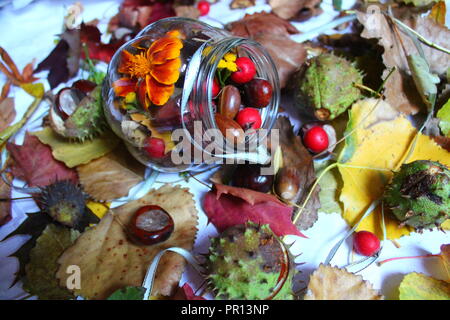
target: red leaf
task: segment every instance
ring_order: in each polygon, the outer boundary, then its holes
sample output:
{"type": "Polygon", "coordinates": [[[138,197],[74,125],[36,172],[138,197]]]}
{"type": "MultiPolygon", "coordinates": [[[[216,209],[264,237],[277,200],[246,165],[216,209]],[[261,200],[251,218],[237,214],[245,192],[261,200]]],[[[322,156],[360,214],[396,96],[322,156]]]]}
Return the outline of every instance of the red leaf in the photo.
{"type": "Polygon", "coordinates": [[[206,300],[206,299],[200,296],[195,295],[195,294],[191,286],[187,283],[185,283],[182,287],[183,293],[184,291],[185,299],[183,300],[206,300]]]}
{"type": "Polygon", "coordinates": [[[14,176],[27,182],[28,186],[32,187],[39,186],[46,186],[58,180],[70,180],[78,184],[78,179],[76,171],[68,168],[65,164],[54,159],[52,155],[51,148],[41,143],[38,138],[27,133],[25,137],[24,143],[22,146],[10,143],[7,144],[7,150],[9,151],[14,162],[11,168],[14,176]]]}
{"type": "Polygon", "coordinates": [[[294,235],[305,237],[295,226],[291,220],[292,208],[279,201],[275,196],[243,188],[215,184],[215,189],[206,194],[203,203],[203,208],[209,219],[220,232],[232,226],[250,221],[260,224],[268,224],[272,230],[277,236],[294,235]]]}

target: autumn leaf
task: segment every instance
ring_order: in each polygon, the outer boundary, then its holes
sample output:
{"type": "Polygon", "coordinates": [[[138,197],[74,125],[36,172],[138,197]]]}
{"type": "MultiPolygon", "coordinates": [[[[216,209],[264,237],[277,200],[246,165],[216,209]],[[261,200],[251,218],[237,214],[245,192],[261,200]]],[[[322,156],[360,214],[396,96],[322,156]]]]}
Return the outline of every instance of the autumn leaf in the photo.
{"type": "Polygon", "coordinates": [[[439,110],[436,115],[437,118],[440,119],[439,124],[440,129],[441,129],[443,134],[448,137],[450,138],[450,98],[439,110]]]}
{"type": "Polygon", "coordinates": [[[39,141],[39,139],[27,132],[22,146],[11,143],[8,143],[6,147],[14,161],[11,167],[12,175],[27,182],[28,186],[32,187],[37,186],[46,186],[58,180],[70,180],[75,183],[78,183],[77,171],[67,168],[65,164],[53,158],[51,149],[47,146],[39,141]]]}
{"type": "Polygon", "coordinates": [[[440,251],[441,249],[440,257],[442,260],[443,265],[448,277],[447,281],[450,282],[450,244],[443,244],[442,246],[441,244],[440,251]]]}
{"type": "Polygon", "coordinates": [[[399,300],[450,300],[450,283],[440,280],[435,279],[426,275],[414,272],[406,275],[400,284],[399,289],[399,300]]]}
{"type": "Polygon", "coordinates": [[[74,297],[66,288],[59,286],[55,276],[58,266],[57,261],[59,257],[68,247],[72,245],[80,233],[75,230],[53,224],[49,224],[36,241],[36,245],[30,252],[30,259],[25,268],[24,289],[32,295],[37,295],[42,300],[66,300],[74,297]]]}
{"type": "Polygon", "coordinates": [[[108,212],[110,207],[110,203],[102,203],[90,200],[86,202],[86,207],[95,215],[100,219],[104,217],[104,215],[108,212]]]}
{"type": "MultiPolygon", "coordinates": [[[[339,169],[343,182],[343,187],[341,192],[340,199],[344,206],[343,218],[352,226],[356,223],[372,202],[382,196],[386,185],[392,177],[392,170],[399,166],[406,154],[408,148],[417,131],[405,117],[400,115],[386,102],[373,99],[365,99],[354,104],[349,114],[350,118],[347,128],[347,133],[353,132],[347,137],[345,146],[339,157],[339,169]]],[[[450,167],[450,160],[449,153],[437,145],[430,137],[420,134],[414,149],[407,162],[426,159],[440,162],[450,167]]],[[[357,230],[366,230],[376,233],[378,237],[383,238],[383,233],[381,227],[381,209],[377,208],[371,215],[363,220],[357,230]]],[[[399,222],[386,213],[385,218],[388,239],[394,239],[410,233],[412,229],[408,227],[399,228],[399,222]]]]}
{"type": "MultiPolygon", "coordinates": [[[[98,225],[84,232],[72,247],[68,248],[59,259],[60,266],[57,275],[61,285],[65,284],[68,276],[65,269],[71,265],[78,265],[81,270],[81,289],[75,289],[76,294],[91,299],[105,299],[118,289],[128,286],[141,286],[148,268],[154,257],[162,250],[172,247],[180,247],[188,250],[192,249],[197,229],[197,212],[192,195],[188,190],[177,186],[166,185],[156,190],[152,190],[145,196],[140,199],[113,209],[105,215],[98,225]],[[127,227],[137,209],[148,204],[161,206],[170,214],[174,221],[175,229],[167,241],[149,246],[134,243],[129,239],[127,227]]],[[[161,295],[170,296],[177,287],[185,265],[184,258],[174,253],[167,253],[160,261],[153,288],[152,295],[161,295]]]]}
{"type": "Polygon", "coordinates": [[[362,276],[354,274],[342,269],[321,264],[317,270],[311,275],[304,300],[383,300],[383,296],[371,287],[373,286],[368,282],[363,280],[362,276]]]}
{"type": "Polygon", "coordinates": [[[65,82],[76,75],[78,71],[81,49],[79,29],[75,29],[71,30],[66,30],[61,35],[57,45],[47,57],[39,64],[34,72],[35,73],[45,70],[49,70],[47,78],[51,88],[52,89],[56,87],[61,83],[65,82]]]}
{"type": "Polygon", "coordinates": [[[196,295],[194,291],[191,286],[187,283],[185,283],[177,292],[176,296],[175,294],[174,300],[207,300],[201,296],[196,295]]]}
{"type": "Polygon", "coordinates": [[[120,141],[112,132],[107,130],[101,135],[90,140],[86,140],[83,142],[73,142],[62,137],[57,134],[49,127],[45,127],[42,131],[30,133],[35,136],[43,143],[51,147],[53,157],[58,160],[63,162],[70,168],[85,164],[110,152],[117,146],[120,141]]]}
{"type": "MultiPolygon", "coordinates": [[[[320,180],[319,184],[320,188],[319,196],[320,206],[321,204],[320,210],[321,212],[330,213],[342,213],[342,207],[339,201],[339,191],[341,187],[342,182],[339,173],[334,170],[330,170],[324,174],[320,180]]],[[[320,175],[321,171],[327,166],[323,165],[319,168],[316,168],[317,175],[320,175]]],[[[327,161],[326,164],[330,164],[327,161]]]]}
{"type": "Polygon", "coordinates": [[[10,124],[15,118],[16,114],[14,103],[14,99],[12,98],[7,98],[0,102],[0,112],[1,110],[0,117],[0,131],[2,131],[7,128],[10,124]]]}
{"type": "Polygon", "coordinates": [[[16,230],[9,234],[3,241],[8,239],[17,235],[29,235],[30,239],[23,244],[20,248],[10,256],[18,258],[19,266],[18,270],[15,274],[15,279],[12,286],[25,275],[25,267],[28,263],[30,259],[30,253],[31,249],[35,246],[37,240],[47,226],[49,224],[53,222],[49,215],[39,212],[34,213],[26,213],[26,219],[18,226],[16,230]]]}
{"type": "MultiPolygon", "coordinates": [[[[11,201],[4,201],[0,202],[0,227],[5,224],[11,220],[11,201]]],[[[0,198],[8,199],[11,198],[11,189],[10,185],[6,184],[4,180],[2,178],[0,181],[0,198]]]]}
{"type": "Polygon", "coordinates": [[[98,201],[108,201],[128,195],[129,190],[143,179],[145,168],[142,164],[136,161],[129,153],[123,145],[120,146],[108,154],[83,165],[77,167],[80,183],[83,187],[84,191],[88,193],[92,198],[98,201]]]}
{"type": "Polygon", "coordinates": [[[220,232],[232,226],[250,221],[260,224],[268,224],[272,230],[277,236],[281,236],[290,234],[303,236],[291,221],[292,208],[279,201],[275,196],[247,189],[215,184],[214,190],[207,193],[203,200],[203,208],[208,218],[220,232]]]}
{"type": "MultiPolygon", "coordinates": [[[[414,85],[407,59],[408,55],[419,55],[416,46],[409,36],[402,32],[398,26],[378,9],[372,5],[373,10],[366,13],[361,12],[357,12],[358,21],[365,26],[361,36],[368,39],[373,38],[378,39],[380,45],[384,47],[383,62],[387,68],[383,74],[383,78],[387,77],[392,68],[397,68],[386,81],[384,94],[387,102],[401,112],[408,114],[415,114],[421,109],[422,103],[421,99],[414,85]]],[[[407,25],[427,39],[441,46],[446,46],[450,35],[450,30],[427,17],[416,16],[402,22],[407,25]]],[[[424,55],[427,59],[430,68],[430,72],[440,76],[444,76],[450,66],[450,58],[448,54],[425,45],[421,45],[424,55]]]]}
{"type": "Polygon", "coordinates": [[[132,286],[127,286],[116,291],[107,298],[107,300],[143,300],[145,292],[146,289],[142,287],[132,286]]]}
{"type": "Polygon", "coordinates": [[[446,9],[446,5],[445,1],[440,1],[436,3],[435,3],[432,8],[428,16],[430,18],[437,22],[439,24],[443,26],[445,26],[446,9]]]}
{"type": "Polygon", "coordinates": [[[255,5],[255,0],[232,0],[232,2],[230,4],[230,8],[233,9],[241,9],[250,7],[255,5]]]}
{"type": "Polygon", "coordinates": [[[320,6],[321,0],[269,0],[268,3],[272,7],[272,11],[282,19],[293,19],[301,21],[304,21],[322,12],[320,6]]]}

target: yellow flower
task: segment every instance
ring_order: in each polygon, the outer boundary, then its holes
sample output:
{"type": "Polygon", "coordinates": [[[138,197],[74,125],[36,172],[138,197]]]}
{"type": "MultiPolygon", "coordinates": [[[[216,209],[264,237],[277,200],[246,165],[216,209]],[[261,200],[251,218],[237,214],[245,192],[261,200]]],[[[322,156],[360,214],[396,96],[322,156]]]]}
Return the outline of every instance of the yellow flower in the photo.
{"type": "Polygon", "coordinates": [[[232,72],[236,72],[237,70],[237,66],[235,62],[237,58],[236,54],[232,53],[226,53],[224,56],[224,58],[220,60],[218,65],[217,68],[221,69],[225,69],[225,68],[232,72]]]}

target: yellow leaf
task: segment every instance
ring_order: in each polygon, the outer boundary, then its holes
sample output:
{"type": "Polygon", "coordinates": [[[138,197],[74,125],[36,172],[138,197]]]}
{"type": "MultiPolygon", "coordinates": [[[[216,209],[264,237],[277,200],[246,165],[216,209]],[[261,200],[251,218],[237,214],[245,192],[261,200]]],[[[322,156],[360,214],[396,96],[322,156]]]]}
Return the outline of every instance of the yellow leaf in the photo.
{"type": "Polygon", "coordinates": [[[102,135],[91,140],[86,140],[83,142],[74,142],[60,136],[47,126],[43,130],[31,133],[38,137],[41,142],[50,146],[52,150],[52,154],[54,158],[65,163],[68,167],[72,168],[79,165],[88,163],[92,160],[100,157],[112,151],[118,144],[120,140],[111,132],[107,131],[102,135]]]}
{"type": "Polygon", "coordinates": [[[433,6],[429,15],[430,18],[434,20],[439,24],[443,26],[445,26],[446,11],[446,6],[445,1],[440,1],[433,5],[433,6]]]}
{"type": "Polygon", "coordinates": [[[34,83],[36,84],[30,83],[24,83],[20,85],[22,89],[32,96],[36,98],[41,98],[44,96],[45,92],[44,85],[41,83],[34,83]]]}
{"type": "Polygon", "coordinates": [[[428,276],[418,273],[410,273],[405,276],[400,285],[399,290],[400,295],[399,296],[400,300],[450,300],[450,284],[444,281],[438,280],[428,276]]]}
{"type": "Polygon", "coordinates": [[[108,211],[110,207],[110,203],[102,203],[89,200],[90,201],[87,201],[86,205],[97,217],[101,219],[108,211]]]}
{"type": "MultiPolygon", "coordinates": [[[[343,218],[351,225],[355,225],[372,202],[382,196],[386,185],[390,181],[392,174],[391,170],[398,168],[405,157],[407,150],[417,131],[407,119],[399,114],[386,102],[374,99],[365,99],[354,104],[351,111],[347,132],[354,131],[346,140],[346,145],[339,156],[339,162],[344,165],[338,167],[343,180],[343,187],[341,192],[340,199],[344,206],[343,218]]],[[[450,154],[439,146],[427,136],[420,135],[415,148],[407,162],[422,159],[438,161],[450,167],[450,154]]],[[[367,230],[375,233],[378,237],[382,237],[381,218],[381,210],[380,205],[371,215],[363,220],[357,230],[367,230]]],[[[385,219],[388,239],[395,239],[410,233],[413,229],[409,227],[398,228],[399,222],[393,218],[386,212],[385,219]]]]}

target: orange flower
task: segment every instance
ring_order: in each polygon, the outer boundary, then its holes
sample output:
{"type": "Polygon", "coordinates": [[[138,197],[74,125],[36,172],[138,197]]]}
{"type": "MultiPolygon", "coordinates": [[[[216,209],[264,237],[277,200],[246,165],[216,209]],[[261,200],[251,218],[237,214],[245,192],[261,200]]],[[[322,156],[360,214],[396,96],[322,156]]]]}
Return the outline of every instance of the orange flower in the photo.
{"type": "Polygon", "coordinates": [[[179,79],[181,63],[180,54],[183,45],[180,32],[176,30],[168,31],[165,36],[153,42],[146,52],[140,52],[134,55],[125,50],[122,53],[122,59],[118,69],[119,73],[128,74],[131,78],[121,78],[112,84],[115,91],[116,95],[123,96],[127,94],[132,87],[130,83],[140,81],[139,88],[145,87],[146,97],[141,97],[141,101],[147,110],[150,101],[155,105],[164,105],[169,99],[174,92],[175,84],[179,79]],[[126,85],[126,89],[122,87],[126,85]]]}

